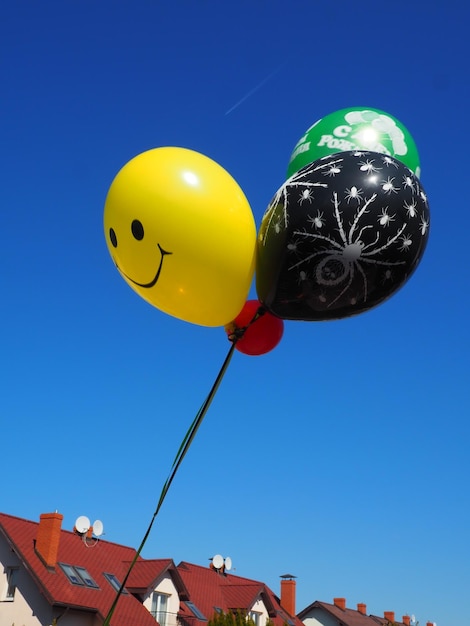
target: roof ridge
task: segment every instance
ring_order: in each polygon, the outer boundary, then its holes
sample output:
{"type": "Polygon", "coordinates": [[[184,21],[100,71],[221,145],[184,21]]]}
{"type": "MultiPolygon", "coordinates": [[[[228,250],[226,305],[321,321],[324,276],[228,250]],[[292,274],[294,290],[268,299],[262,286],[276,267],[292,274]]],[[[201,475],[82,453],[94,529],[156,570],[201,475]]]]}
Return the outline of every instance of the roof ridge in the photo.
{"type": "MultiPolygon", "coordinates": [[[[189,570],[190,568],[197,569],[201,570],[208,573],[212,572],[216,573],[210,567],[192,563],[188,561],[181,561],[177,566],[176,564],[177,570],[180,566],[184,569],[189,570]]],[[[231,571],[227,572],[226,570],[225,575],[226,578],[235,578],[235,579],[247,581],[252,584],[260,585],[265,587],[267,585],[260,581],[235,574],[234,575],[231,571]]]]}

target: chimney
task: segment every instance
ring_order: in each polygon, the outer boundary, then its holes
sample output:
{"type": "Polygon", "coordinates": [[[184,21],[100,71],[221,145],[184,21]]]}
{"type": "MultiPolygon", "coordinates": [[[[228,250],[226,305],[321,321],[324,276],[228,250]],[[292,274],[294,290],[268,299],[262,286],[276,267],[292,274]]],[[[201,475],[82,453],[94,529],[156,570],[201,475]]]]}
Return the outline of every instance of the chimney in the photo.
{"type": "Polygon", "coordinates": [[[362,614],[365,615],[366,615],[366,604],[362,603],[358,603],[357,606],[357,611],[362,614]]]}
{"type": "Polygon", "coordinates": [[[57,512],[41,514],[36,537],[35,550],[46,566],[52,568],[56,565],[60,539],[61,525],[63,518],[62,514],[57,512]]]}
{"type": "Polygon", "coordinates": [[[281,577],[281,595],[280,604],[293,618],[296,614],[296,585],[295,576],[286,574],[281,577]]]}
{"type": "Polygon", "coordinates": [[[405,626],[410,626],[410,616],[406,615],[402,617],[402,621],[405,626]]]}
{"type": "Polygon", "coordinates": [[[428,621],[426,625],[427,626],[434,626],[434,622],[430,622],[428,621]]]}
{"type": "Polygon", "coordinates": [[[384,614],[384,618],[393,624],[395,621],[395,613],[392,611],[385,611],[384,614]]]}
{"type": "Polygon", "coordinates": [[[344,598],[334,598],[333,601],[334,601],[334,605],[343,610],[347,609],[346,608],[346,599],[344,598]]]}

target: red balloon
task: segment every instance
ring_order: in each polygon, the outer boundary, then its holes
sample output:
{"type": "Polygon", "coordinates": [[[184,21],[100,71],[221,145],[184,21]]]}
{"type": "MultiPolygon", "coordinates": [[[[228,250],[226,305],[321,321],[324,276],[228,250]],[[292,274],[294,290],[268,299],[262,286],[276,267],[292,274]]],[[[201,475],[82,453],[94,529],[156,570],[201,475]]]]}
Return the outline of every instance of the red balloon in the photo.
{"type": "Polygon", "coordinates": [[[283,320],[273,315],[264,309],[258,300],[248,300],[239,314],[231,323],[225,326],[225,330],[230,340],[236,341],[235,348],[245,354],[255,356],[264,354],[270,351],[276,347],[282,338],[284,327],[283,320]]]}

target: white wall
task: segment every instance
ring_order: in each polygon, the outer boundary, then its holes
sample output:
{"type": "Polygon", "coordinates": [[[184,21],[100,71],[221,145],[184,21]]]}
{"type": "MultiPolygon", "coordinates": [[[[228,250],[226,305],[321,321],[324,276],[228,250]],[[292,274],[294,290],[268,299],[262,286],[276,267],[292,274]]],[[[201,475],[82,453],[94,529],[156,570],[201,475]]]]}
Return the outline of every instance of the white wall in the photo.
{"type": "Polygon", "coordinates": [[[54,618],[60,618],[59,622],[60,626],[98,626],[103,620],[97,620],[95,614],[82,611],[67,611],[66,609],[54,608],[45,600],[29,573],[23,566],[2,535],[0,535],[0,626],[49,626],[54,618]],[[16,578],[16,588],[14,600],[5,600],[7,586],[6,567],[18,567],[18,574],[16,578]]]}
{"type": "Polygon", "coordinates": [[[258,599],[252,606],[249,610],[260,614],[259,621],[259,626],[265,626],[269,616],[266,607],[261,599],[258,599]]]}
{"type": "Polygon", "coordinates": [[[311,614],[307,617],[302,620],[305,626],[338,626],[338,619],[333,617],[332,615],[326,612],[319,608],[312,610],[311,614]]]}
{"type": "MultiPolygon", "coordinates": [[[[154,591],[168,596],[168,603],[167,612],[169,613],[168,618],[168,622],[169,626],[175,626],[177,623],[177,616],[180,606],[179,598],[177,590],[169,574],[165,574],[161,579],[157,581],[154,591]]],[[[149,612],[152,610],[152,592],[144,598],[143,604],[149,612]]]]}
{"type": "Polygon", "coordinates": [[[23,566],[2,535],[0,535],[0,626],[41,626],[52,623],[52,611],[51,607],[39,592],[29,573],[23,566]],[[7,589],[7,579],[6,572],[8,567],[18,567],[18,572],[16,578],[16,588],[14,600],[5,600],[7,589]]]}

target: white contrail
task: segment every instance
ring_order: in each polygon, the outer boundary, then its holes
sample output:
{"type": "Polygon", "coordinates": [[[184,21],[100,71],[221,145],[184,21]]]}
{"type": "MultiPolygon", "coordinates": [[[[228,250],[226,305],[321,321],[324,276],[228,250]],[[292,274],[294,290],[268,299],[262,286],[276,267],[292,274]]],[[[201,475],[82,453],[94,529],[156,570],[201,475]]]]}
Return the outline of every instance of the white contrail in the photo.
{"type": "Polygon", "coordinates": [[[225,112],[225,116],[229,114],[239,106],[258,90],[276,74],[280,71],[280,70],[285,64],[285,62],[272,72],[259,83],[245,95],[235,104],[225,112]]]}

